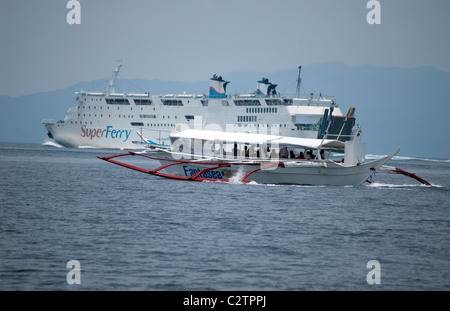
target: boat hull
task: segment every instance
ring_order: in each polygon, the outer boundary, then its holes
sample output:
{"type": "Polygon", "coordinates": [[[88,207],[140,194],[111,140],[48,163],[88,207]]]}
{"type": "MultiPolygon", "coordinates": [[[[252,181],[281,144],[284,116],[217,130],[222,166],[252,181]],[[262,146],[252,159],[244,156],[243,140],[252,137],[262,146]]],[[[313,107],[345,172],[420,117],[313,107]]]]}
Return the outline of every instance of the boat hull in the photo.
{"type": "MultiPolygon", "coordinates": [[[[364,163],[359,165],[349,166],[331,161],[310,161],[306,160],[279,162],[243,163],[236,163],[230,162],[229,166],[225,167],[216,168],[198,175],[200,178],[235,181],[237,182],[250,181],[263,184],[285,184],[314,185],[357,186],[363,183],[378,169],[392,157],[396,153],[374,161],[364,163]]],[[[172,165],[164,169],[169,174],[177,176],[188,177],[193,176],[213,165],[191,162],[172,165]]],[[[171,162],[164,160],[160,160],[162,165],[166,165],[171,162]]]]}

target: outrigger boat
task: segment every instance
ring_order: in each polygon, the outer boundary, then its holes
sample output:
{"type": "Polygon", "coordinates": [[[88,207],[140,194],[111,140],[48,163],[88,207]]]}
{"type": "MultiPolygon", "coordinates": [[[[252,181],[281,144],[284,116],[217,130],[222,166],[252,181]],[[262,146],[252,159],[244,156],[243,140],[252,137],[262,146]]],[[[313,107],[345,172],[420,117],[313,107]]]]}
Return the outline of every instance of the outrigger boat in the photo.
{"type": "Polygon", "coordinates": [[[170,149],[159,148],[155,146],[143,152],[131,152],[99,158],[108,162],[141,172],[167,178],[190,181],[213,181],[249,183],[254,182],[262,184],[279,184],[357,186],[363,184],[378,170],[385,168],[393,168],[393,172],[413,177],[425,184],[429,183],[411,173],[383,165],[399,152],[399,148],[391,154],[372,161],[365,161],[365,143],[360,140],[360,130],[357,130],[352,140],[343,141],[332,139],[314,139],[282,136],[187,129],[174,132],[170,135],[171,145],[170,149]],[[117,158],[130,155],[143,157],[159,161],[162,165],[154,169],[148,169],[117,161],[117,158]],[[286,150],[291,150],[290,155],[286,150]]]}

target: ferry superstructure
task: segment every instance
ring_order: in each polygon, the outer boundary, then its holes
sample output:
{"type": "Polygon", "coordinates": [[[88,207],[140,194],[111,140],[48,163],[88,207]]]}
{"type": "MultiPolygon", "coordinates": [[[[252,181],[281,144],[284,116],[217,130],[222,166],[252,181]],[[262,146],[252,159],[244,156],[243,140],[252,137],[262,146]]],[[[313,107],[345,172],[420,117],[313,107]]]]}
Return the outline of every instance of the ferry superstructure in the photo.
{"type": "MultiPolygon", "coordinates": [[[[354,108],[349,108],[347,115],[343,114],[333,98],[320,96],[300,97],[297,90],[297,97],[285,97],[275,91],[277,86],[265,78],[257,81],[257,90],[253,94],[230,95],[225,92],[229,82],[215,74],[210,80],[209,94],[181,94],[153,95],[149,93],[117,93],[115,87],[115,82],[123,64],[119,63],[113,70],[113,75],[105,92],[90,92],[84,91],[76,92],[78,105],[70,108],[64,120],[42,120],[48,132],[48,136],[65,147],[87,147],[125,149],[141,149],[143,144],[170,145],[169,136],[175,126],[184,125],[192,129],[223,130],[230,132],[268,134],[308,138],[321,138],[326,130],[329,138],[344,140],[351,135],[355,123],[354,108]]],[[[299,91],[300,70],[297,87],[299,91]]]]}

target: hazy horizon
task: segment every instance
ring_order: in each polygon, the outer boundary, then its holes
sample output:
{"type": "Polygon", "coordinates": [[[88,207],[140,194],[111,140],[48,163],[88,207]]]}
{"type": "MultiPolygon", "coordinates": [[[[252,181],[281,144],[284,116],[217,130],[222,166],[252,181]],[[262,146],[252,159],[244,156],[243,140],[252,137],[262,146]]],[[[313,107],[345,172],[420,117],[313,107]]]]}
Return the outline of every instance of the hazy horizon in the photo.
{"type": "Polygon", "coordinates": [[[371,10],[366,7],[368,0],[323,0],[311,1],[283,0],[275,2],[265,0],[229,1],[225,3],[214,0],[194,0],[190,1],[172,0],[133,1],[107,0],[88,1],[80,0],[80,24],[69,25],[66,18],[71,10],[65,7],[69,1],[53,0],[32,1],[28,0],[18,1],[7,0],[0,2],[0,38],[2,42],[2,56],[0,60],[0,95],[17,96],[62,89],[82,81],[102,79],[109,75],[116,59],[124,59],[123,75],[130,79],[154,79],[189,82],[202,81],[217,72],[224,76],[241,72],[277,72],[301,65],[340,62],[349,66],[370,65],[386,67],[413,68],[428,66],[450,73],[450,41],[448,37],[450,2],[443,0],[424,1],[414,0],[380,1],[381,24],[368,25],[366,18],[371,10]]]}

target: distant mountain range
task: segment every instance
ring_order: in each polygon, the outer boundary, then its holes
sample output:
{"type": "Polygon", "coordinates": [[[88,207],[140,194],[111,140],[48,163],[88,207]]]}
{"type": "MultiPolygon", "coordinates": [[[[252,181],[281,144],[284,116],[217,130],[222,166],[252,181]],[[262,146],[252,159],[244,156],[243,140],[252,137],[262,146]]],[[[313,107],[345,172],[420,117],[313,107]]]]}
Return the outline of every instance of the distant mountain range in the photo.
{"type": "MultiPolygon", "coordinates": [[[[367,144],[367,153],[376,154],[388,154],[400,146],[401,150],[399,155],[450,159],[450,146],[449,142],[450,124],[447,118],[450,114],[450,74],[431,67],[424,67],[409,69],[380,67],[368,65],[352,67],[336,62],[302,66],[302,80],[301,95],[306,96],[313,92],[334,96],[344,114],[351,106],[356,108],[357,123],[363,127],[363,137],[367,144]]],[[[98,91],[106,90],[106,79],[79,83],[64,89],[17,97],[0,96],[0,142],[21,142],[42,143],[46,138],[46,131],[41,122],[45,118],[64,119],[68,109],[76,104],[74,92],[81,90],[98,91]]],[[[296,91],[296,82],[298,74],[298,67],[276,72],[244,72],[223,76],[224,80],[231,81],[227,88],[227,94],[255,92],[257,81],[263,77],[278,85],[277,90],[283,94],[294,95],[296,91]]],[[[153,94],[179,94],[183,92],[198,94],[207,93],[209,88],[209,76],[203,81],[191,83],[186,82],[136,79],[119,79],[118,86],[123,92],[149,92],[153,94]]],[[[218,72],[210,72],[212,74],[222,75],[218,72]]]]}

